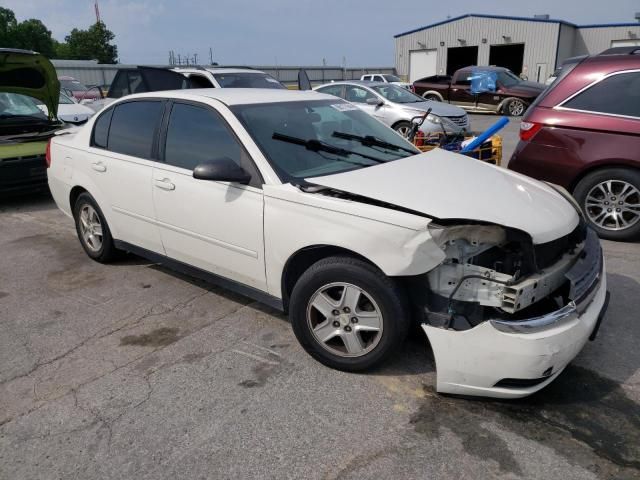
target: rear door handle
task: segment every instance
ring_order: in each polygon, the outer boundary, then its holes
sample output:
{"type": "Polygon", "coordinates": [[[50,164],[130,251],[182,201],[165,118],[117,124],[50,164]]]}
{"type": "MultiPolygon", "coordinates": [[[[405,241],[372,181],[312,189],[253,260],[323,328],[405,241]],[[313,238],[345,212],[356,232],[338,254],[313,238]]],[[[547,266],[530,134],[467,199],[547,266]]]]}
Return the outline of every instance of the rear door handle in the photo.
{"type": "Polygon", "coordinates": [[[92,168],[96,171],[100,172],[104,172],[108,169],[107,168],[102,162],[94,162],[96,163],[92,163],[92,168]]]}
{"type": "Polygon", "coordinates": [[[164,190],[169,190],[167,191],[175,190],[175,184],[171,183],[168,179],[156,179],[155,182],[156,187],[160,188],[164,190]]]}

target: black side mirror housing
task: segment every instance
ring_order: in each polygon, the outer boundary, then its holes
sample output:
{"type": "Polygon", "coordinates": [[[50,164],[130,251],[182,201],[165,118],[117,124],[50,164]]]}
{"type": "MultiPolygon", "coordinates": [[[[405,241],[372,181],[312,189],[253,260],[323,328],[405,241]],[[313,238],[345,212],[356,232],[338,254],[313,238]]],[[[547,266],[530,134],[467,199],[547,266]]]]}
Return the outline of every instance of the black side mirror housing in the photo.
{"type": "Polygon", "coordinates": [[[251,176],[227,156],[216,159],[203,162],[196,166],[193,172],[193,178],[201,180],[229,182],[243,184],[247,184],[251,181],[251,176]]]}

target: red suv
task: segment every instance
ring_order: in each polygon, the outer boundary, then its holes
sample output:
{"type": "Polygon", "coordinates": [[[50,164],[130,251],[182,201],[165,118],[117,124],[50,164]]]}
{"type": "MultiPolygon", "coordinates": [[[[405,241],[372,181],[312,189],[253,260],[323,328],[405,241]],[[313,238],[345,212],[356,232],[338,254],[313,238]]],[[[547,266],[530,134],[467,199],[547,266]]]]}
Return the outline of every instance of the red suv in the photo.
{"type": "Polygon", "coordinates": [[[535,178],[563,186],[573,194],[583,211],[586,219],[601,237],[614,240],[629,240],[640,237],[640,47],[610,49],[597,56],[570,59],[563,66],[557,79],[528,109],[521,124],[520,141],[507,167],[535,178]]]}

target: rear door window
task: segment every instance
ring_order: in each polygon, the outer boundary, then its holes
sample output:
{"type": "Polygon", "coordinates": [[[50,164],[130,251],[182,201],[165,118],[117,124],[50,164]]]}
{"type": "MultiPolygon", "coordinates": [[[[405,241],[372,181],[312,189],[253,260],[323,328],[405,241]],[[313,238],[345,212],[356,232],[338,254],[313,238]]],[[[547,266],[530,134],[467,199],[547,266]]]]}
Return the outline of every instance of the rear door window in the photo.
{"type": "Polygon", "coordinates": [[[374,94],[363,88],[355,86],[347,85],[345,88],[345,99],[350,102],[355,103],[366,103],[369,98],[377,98],[374,94]]]}
{"type": "Polygon", "coordinates": [[[152,159],[152,153],[155,134],[162,112],[164,104],[162,101],[154,101],[147,100],[122,103],[115,106],[108,135],[108,150],[119,153],[145,159],[152,159]]]}
{"type": "Polygon", "coordinates": [[[584,111],[626,116],[640,118],[640,71],[613,74],[566,101],[560,106],[567,108],[584,111]]]}
{"type": "Polygon", "coordinates": [[[129,84],[126,71],[120,70],[116,75],[113,81],[109,90],[108,97],[113,98],[120,98],[124,96],[129,94],[129,84]]]}
{"type": "Polygon", "coordinates": [[[172,108],[167,130],[164,159],[167,164],[189,170],[193,170],[200,163],[226,157],[232,160],[251,175],[250,185],[260,188],[262,183],[261,178],[252,160],[231,131],[222,117],[211,109],[189,104],[175,103],[172,108]]]}
{"type": "Polygon", "coordinates": [[[344,86],[340,85],[332,85],[330,86],[324,87],[317,89],[317,91],[322,93],[332,95],[341,98],[343,97],[342,91],[344,86]]]}

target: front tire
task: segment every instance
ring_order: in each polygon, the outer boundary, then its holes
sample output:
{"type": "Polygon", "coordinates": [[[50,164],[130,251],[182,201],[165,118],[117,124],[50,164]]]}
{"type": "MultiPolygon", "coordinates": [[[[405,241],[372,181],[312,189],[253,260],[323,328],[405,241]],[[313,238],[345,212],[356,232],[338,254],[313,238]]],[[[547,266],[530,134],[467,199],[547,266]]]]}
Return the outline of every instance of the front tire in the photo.
{"type": "Polygon", "coordinates": [[[412,128],[412,124],[410,122],[402,121],[394,125],[393,128],[397,133],[403,137],[403,138],[408,139],[410,133],[412,128]]]}
{"type": "Polygon", "coordinates": [[[373,266],[359,259],[348,257],[331,257],[319,261],[310,267],[300,278],[293,289],[290,306],[290,318],[294,333],[305,350],[315,359],[329,367],[346,371],[362,371],[380,363],[401,344],[407,334],[410,322],[405,294],[395,282],[373,266]]]}
{"type": "Polygon", "coordinates": [[[574,196],[578,202],[587,220],[601,238],[620,241],[630,241],[640,237],[640,172],[623,168],[608,168],[593,172],[584,177],[578,184],[574,191],[574,196]]]}
{"type": "Polygon", "coordinates": [[[101,263],[106,263],[112,260],[116,257],[116,251],[110,231],[109,227],[103,214],[96,201],[89,193],[86,192],[79,195],[75,203],[73,213],[78,237],[83,248],[89,257],[101,263]]]}

